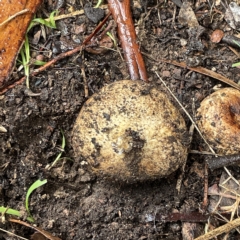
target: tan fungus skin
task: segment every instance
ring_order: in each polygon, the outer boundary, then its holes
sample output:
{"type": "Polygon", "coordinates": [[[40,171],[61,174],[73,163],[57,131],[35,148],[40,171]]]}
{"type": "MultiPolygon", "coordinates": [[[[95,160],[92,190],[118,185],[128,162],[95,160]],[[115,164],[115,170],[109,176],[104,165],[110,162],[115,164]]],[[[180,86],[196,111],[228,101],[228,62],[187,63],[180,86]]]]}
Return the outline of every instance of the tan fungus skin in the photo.
{"type": "Polygon", "coordinates": [[[113,179],[128,182],[142,181],[165,177],[179,168],[186,161],[187,151],[186,128],[184,120],[177,109],[173,106],[166,95],[152,86],[141,81],[121,80],[102,88],[99,93],[93,95],[85,104],[82,108],[74,126],[72,142],[76,157],[82,156],[86,159],[94,172],[98,175],[109,177],[113,179]]]}
{"type": "Polygon", "coordinates": [[[203,135],[216,151],[217,154],[224,155],[235,154],[240,152],[240,91],[233,88],[224,88],[213,93],[202,101],[201,105],[197,112],[197,123],[199,128],[203,135]]]}

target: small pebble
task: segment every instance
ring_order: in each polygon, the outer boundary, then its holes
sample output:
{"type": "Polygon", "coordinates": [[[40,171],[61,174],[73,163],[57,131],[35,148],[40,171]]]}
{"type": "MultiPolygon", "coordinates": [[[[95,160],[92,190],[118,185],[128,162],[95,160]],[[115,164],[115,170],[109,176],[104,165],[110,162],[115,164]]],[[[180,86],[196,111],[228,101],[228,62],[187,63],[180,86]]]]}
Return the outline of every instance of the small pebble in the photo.
{"type": "Polygon", "coordinates": [[[0,126],[0,132],[5,133],[7,132],[7,129],[1,125],[0,126]]]}
{"type": "Polygon", "coordinates": [[[96,24],[103,19],[105,12],[103,9],[99,8],[94,8],[89,4],[91,3],[87,3],[84,7],[84,12],[88,19],[89,19],[96,24]]]}

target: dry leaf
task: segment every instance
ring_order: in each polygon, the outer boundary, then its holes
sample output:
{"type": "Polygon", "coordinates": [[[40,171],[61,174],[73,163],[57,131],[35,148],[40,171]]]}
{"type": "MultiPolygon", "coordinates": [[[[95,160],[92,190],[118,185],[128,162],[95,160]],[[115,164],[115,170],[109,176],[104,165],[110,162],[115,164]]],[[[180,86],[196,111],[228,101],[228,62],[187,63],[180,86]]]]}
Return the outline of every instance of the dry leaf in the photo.
{"type": "Polygon", "coordinates": [[[21,0],[23,1],[14,0],[10,1],[6,0],[1,0],[0,3],[0,88],[9,85],[8,81],[15,65],[15,62],[24,40],[25,34],[29,24],[36,10],[40,4],[42,0],[21,0]]]}
{"type": "Polygon", "coordinates": [[[238,4],[234,2],[231,2],[225,12],[224,18],[231,28],[238,30],[240,30],[240,6],[238,6],[238,4]]]}
{"type": "Polygon", "coordinates": [[[187,24],[189,28],[197,28],[199,25],[198,21],[194,12],[191,7],[189,2],[184,2],[180,10],[178,18],[179,22],[183,25],[185,25],[187,24]]]}

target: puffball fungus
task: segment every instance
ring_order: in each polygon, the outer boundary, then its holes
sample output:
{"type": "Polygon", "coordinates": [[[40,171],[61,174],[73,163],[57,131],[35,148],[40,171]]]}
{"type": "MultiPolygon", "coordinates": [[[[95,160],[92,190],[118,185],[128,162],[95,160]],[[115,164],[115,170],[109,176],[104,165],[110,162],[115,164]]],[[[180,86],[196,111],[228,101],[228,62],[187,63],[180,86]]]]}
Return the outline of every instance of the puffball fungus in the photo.
{"type": "Polygon", "coordinates": [[[186,134],[186,128],[184,120],[177,109],[173,106],[166,94],[158,90],[154,87],[141,81],[121,80],[103,87],[99,92],[88,99],[82,108],[74,126],[72,142],[76,156],[82,156],[89,164],[94,172],[98,175],[109,177],[116,180],[121,180],[125,182],[131,182],[155,179],[167,176],[179,168],[186,160],[187,153],[186,134]]]}
{"type": "Polygon", "coordinates": [[[218,154],[222,154],[226,155],[235,154],[240,152],[240,91],[233,88],[224,88],[213,93],[202,101],[201,105],[197,112],[197,123],[200,130],[207,141],[211,144],[218,154]]]}

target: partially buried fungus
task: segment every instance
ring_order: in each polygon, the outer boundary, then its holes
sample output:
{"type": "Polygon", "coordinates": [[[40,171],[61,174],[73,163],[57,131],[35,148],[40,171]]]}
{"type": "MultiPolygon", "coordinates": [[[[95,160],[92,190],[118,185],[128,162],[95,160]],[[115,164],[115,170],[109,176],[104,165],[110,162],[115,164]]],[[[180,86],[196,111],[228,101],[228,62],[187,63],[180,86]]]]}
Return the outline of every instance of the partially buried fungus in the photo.
{"type": "Polygon", "coordinates": [[[101,89],[99,93],[95,94],[84,104],[76,121],[73,131],[73,146],[76,156],[82,156],[89,164],[94,172],[98,175],[109,177],[113,179],[129,182],[148,180],[165,177],[179,168],[185,162],[187,154],[186,128],[184,120],[177,109],[173,105],[165,94],[149,84],[144,83],[140,81],[122,80],[106,86],[101,89]]]}
{"type": "Polygon", "coordinates": [[[224,88],[213,93],[202,101],[201,105],[197,112],[197,123],[200,130],[205,138],[218,154],[223,155],[235,154],[240,152],[240,91],[236,89],[232,88],[224,88]]]}

